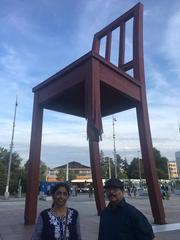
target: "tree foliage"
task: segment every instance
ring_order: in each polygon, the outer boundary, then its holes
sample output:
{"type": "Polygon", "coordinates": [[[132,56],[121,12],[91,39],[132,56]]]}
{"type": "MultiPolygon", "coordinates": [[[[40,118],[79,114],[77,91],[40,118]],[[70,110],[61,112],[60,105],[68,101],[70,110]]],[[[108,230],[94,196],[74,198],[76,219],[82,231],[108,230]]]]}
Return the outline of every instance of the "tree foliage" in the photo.
{"type": "MultiPolygon", "coordinates": [[[[56,173],[57,179],[57,180],[61,180],[65,181],[66,179],[66,169],[64,169],[60,168],[58,171],[57,175],[56,173]]],[[[72,172],[70,168],[69,167],[68,177],[69,181],[70,181],[76,178],[76,175],[73,173],[72,172]]]]}
{"type": "Polygon", "coordinates": [[[155,148],[153,148],[153,152],[156,164],[156,167],[159,180],[160,179],[168,179],[168,159],[165,157],[161,156],[161,155],[160,151],[155,148]]]}
{"type": "Polygon", "coordinates": [[[109,179],[110,176],[114,176],[112,175],[110,175],[114,173],[114,166],[113,159],[107,156],[104,156],[104,153],[101,149],[100,154],[100,160],[101,170],[102,178],[105,179],[109,179]]]}
{"type": "Polygon", "coordinates": [[[121,179],[127,179],[128,177],[128,170],[129,166],[127,162],[127,159],[126,158],[124,159],[123,160],[119,154],[116,155],[117,165],[117,177],[121,179]]]}
{"type": "MultiPolygon", "coordinates": [[[[21,165],[22,159],[18,154],[17,152],[13,152],[12,155],[11,167],[10,176],[9,188],[9,192],[12,193],[16,192],[18,187],[18,183],[21,175],[21,165]]],[[[7,149],[0,147],[0,194],[4,194],[7,180],[8,169],[10,152],[7,149]]]]}
{"type": "MultiPolygon", "coordinates": [[[[17,152],[13,152],[12,155],[11,168],[10,175],[9,190],[10,194],[17,194],[19,185],[23,186],[22,187],[22,192],[25,192],[26,190],[27,177],[27,173],[29,162],[28,160],[23,167],[22,165],[21,167],[22,159],[17,152]]],[[[8,169],[10,152],[7,149],[0,147],[0,194],[3,195],[5,191],[7,179],[8,169]]],[[[40,168],[40,175],[39,179],[42,180],[46,180],[46,175],[47,167],[45,163],[41,161],[40,168]]]]}
{"type": "MultiPolygon", "coordinates": [[[[159,179],[168,179],[168,167],[167,169],[168,159],[165,157],[161,156],[161,152],[154,147],[153,148],[153,153],[156,167],[157,173],[159,179]]],[[[142,159],[134,158],[133,159],[129,166],[128,173],[128,177],[134,179],[138,179],[139,177],[139,164],[140,162],[140,166],[141,176],[143,178],[145,178],[144,173],[143,165],[142,163],[142,159]]]]}
{"type": "MultiPolygon", "coordinates": [[[[107,179],[111,176],[111,177],[115,177],[115,164],[116,164],[112,158],[104,155],[103,151],[101,151],[100,154],[100,161],[102,174],[102,178],[107,179]],[[111,171],[111,175],[110,173],[111,171]]],[[[128,177],[127,172],[128,174],[128,164],[126,158],[124,159],[123,160],[119,154],[116,155],[117,167],[117,176],[118,178],[122,178],[124,179],[128,177]]]]}
{"type": "Polygon", "coordinates": [[[40,181],[45,181],[46,180],[47,170],[48,168],[46,164],[42,161],[40,163],[40,176],[39,174],[40,181]]]}
{"type": "MultiPolygon", "coordinates": [[[[117,161],[117,174],[118,178],[124,179],[128,178],[129,179],[139,179],[141,174],[141,179],[145,178],[144,174],[144,170],[143,166],[142,159],[138,158],[133,158],[129,165],[127,159],[123,159],[119,154],[116,155],[117,161]]],[[[166,157],[161,156],[161,155],[160,151],[155,148],[153,148],[153,153],[155,161],[158,177],[160,179],[168,179],[168,170],[167,166],[168,160],[166,157]]],[[[109,166],[110,164],[111,171],[111,175],[113,178],[115,170],[115,165],[113,159],[109,157],[105,157],[103,151],[101,151],[100,156],[101,163],[102,177],[106,179],[109,178],[109,166]]]]}
{"type": "Polygon", "coordinates": [[[141,170],[141,178],[144,178],[144,173],[142,164],[142,160],[138,158],[133,158],[133,159],[130,164],[129,167],[128,171],[128,175],[129,179],[139,179],[140,177],[140,173],[141,170]],[[139,162],[140,164],[140,170],[139,172],[139,162]]]}
{"type": "Polygon", "coordinates": [[[56,175],[57,179],[61,179],[65,180],[66,178],[66,173],[63,169],[59,169],[57,174],[56,175]]]}
{"type": "MultiPolygon", "coordinates": [[[[29,161],[29,159],[24,165],[21,177],[22,179],[22,188],[24,192],[26,192],[26,188],[28,175],[29,161]]],[[[46,180],[46,176],[48,168],[46,164],[42,161],[40,161],[39,177],[39,181],[44,181],[46,180]]]]}

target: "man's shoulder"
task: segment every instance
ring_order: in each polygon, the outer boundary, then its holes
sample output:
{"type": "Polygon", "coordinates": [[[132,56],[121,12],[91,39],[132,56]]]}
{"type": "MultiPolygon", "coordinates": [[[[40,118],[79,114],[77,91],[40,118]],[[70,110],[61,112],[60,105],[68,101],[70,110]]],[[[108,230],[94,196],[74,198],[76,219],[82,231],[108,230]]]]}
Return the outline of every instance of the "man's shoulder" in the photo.
{"type": "Polygon", "coordinates": [[[142,221],[143,218],[143,221],[147,220],[147,219],[143,213],[138,209],[134,206],[128,203],[126,203],[127,212],[129,213],[130,217],[136,221],[142,221]]]}
{"type": "Polygon", "coordinates": [[[105,208],[101,210],[100,216],[102,216],[104,214],[108,213],[110,209],[109,205],[108,207],[107,205],[105,208]]]}
{"type": "Polygon", "coordinates": [[[131,210],[135,210],[133,211],[137,210],[137,208],[129,203],[125,201],[124,204],[124,206],[130,209],[131,210]]]}
{"type": "Polygon", "coordinates": [[[123,207],[124,205],[124,209],[125,207],[127,211],[132,215],[137,215],[141,213],[140,210],[139,210],[134,206],[125,201],[123,207]]]}

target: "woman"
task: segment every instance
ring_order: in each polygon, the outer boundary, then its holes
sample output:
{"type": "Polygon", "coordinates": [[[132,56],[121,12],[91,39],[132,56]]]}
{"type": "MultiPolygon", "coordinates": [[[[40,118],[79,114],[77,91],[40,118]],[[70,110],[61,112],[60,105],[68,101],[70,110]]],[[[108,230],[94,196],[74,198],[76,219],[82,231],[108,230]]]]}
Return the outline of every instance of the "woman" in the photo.
{"type": "Polygon", "coordinates": [[[57,184],[53,187],[51,192],[53,200],[52,208],[42,211],[39,216],[32,236],[32,240],[81,240],[80,228],[79,219],[79,215],[77,211],[75,209],[66,207],[66,204],[69,197],[70,189],[69,185],[65,182],[62,182],[57,184]]]}

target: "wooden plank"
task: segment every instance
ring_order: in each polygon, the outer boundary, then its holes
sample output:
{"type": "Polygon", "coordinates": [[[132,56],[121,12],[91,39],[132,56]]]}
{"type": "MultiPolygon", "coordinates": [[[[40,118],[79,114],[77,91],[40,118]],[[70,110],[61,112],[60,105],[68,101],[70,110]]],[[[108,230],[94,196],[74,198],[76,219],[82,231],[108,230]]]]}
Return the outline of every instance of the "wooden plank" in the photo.
{"type": "Polygon", "coordinates": [[[112,36],[112,32],[110,32],[112,31],[108,32],[106,41],[106,45],[105,58],[108,62],[110,61],[111,53],[111,46],[112,36]]]}
{"type": "Polygon", "coordinates": [[[26,226],[27,225],[31,225],[35,223],[37,211],[37,201],[39,190],[39,177],[40,161],[41,143],[42,133],[42,129],[43,109],[39,107],[38,97],[38,93],[36,93],[34,97],[33,117],[32,124],[31,136],[30,151],[29,158],[28,177],[28,181],[26,195],[25,209],[25,213],[24,217],[26,226]]]}

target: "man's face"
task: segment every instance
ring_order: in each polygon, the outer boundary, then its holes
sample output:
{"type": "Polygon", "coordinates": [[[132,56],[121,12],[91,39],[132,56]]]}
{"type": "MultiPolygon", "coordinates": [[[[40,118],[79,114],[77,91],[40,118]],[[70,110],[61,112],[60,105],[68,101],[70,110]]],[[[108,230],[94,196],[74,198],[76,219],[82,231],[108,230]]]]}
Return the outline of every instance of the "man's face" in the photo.
{"type": "Polygon", "coordinates": [[[124,191],[120,190],[120,188],[110,187],[111,188],[107,188],[106,191],[107,196],[111,204],[115,205],[121,201],[123,199],[124,195],[124,191]]]}

